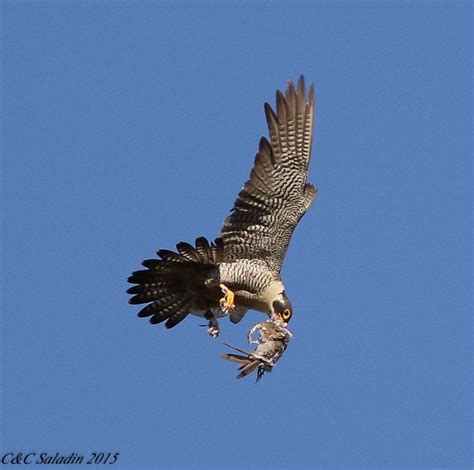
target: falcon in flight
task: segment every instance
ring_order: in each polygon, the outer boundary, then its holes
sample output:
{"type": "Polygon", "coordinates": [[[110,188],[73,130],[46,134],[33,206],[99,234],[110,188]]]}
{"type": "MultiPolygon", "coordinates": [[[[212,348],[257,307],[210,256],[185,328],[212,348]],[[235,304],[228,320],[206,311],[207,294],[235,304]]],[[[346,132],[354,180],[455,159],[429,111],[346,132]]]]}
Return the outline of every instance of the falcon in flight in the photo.
{"type": "Polygon", "coordinates": [[[194,246],[185,242],[177,243],[177,252],[163,249],[157,252],[159,259],[148,259],[142,262],[144,269],[133,272],[127,281],[135,285],[128,289],[131,304],[148,304],[138,313],[138,317],[149,317],[152,324],[164,322],[166,328],[173,328],[191,313],[208,319],[209,335],[216,337],[219,333],[218,318],[228,315],[232,323],[238,323],[249,309],[265,313],[272,318],[278,317],[287,324],[292,315],[292,308],[280,276],[281,267],[294,229],[315,199],[318,190],[306,181],[311,153],[314,112],[314,90],[312,84],[306,97],[304,78],[300,77],[296,89],[291,81],[284,92],[276,91],[276,112],[266,102],[264,106],[270,139],[262,137],[249,180],[245,183],[236,200],[230,214],[224,222],[219,238],[210,244],[204,237],[197,238],[194,246]]]}

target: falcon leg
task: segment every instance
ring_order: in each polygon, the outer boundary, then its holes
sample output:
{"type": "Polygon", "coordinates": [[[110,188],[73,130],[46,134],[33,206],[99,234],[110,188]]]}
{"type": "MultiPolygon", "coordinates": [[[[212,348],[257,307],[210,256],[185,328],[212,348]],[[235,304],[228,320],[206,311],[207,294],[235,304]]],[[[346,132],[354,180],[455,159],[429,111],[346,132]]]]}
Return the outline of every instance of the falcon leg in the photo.
{"type": "Polygon", "coordinates": [[[205,318],[209,321],[208,326],[208,332],[211,337],[216,338],[219,336],[220,330],[218,322],[216,318],[212,312],[208,311],[205,315],[205,318]]]}
{"type": "Polygon", "coordinates": [[[224,297],[220,299],[219,303],[224,312],[227,313],[231,310],[235,308],[234,299],[235,295],[233,291],[232,291],[223,284],[220,284],[219,286],[224,294],[224,297]]]}

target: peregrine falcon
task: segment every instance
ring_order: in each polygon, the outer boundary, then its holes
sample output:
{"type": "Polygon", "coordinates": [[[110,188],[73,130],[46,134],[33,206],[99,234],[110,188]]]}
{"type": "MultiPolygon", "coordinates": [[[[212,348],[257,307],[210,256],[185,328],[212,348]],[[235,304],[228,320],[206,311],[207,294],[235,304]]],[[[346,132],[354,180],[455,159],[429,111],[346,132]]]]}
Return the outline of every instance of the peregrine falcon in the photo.
{"type": "Polygon", "coordinates": [[[229,316],[232,323],[238,323],[249,309],[265,313],[270,317],[278,316],[287,324],[293,312],[280,275],[282,265],[293,230],[316,198],[317,190],[307,179],[311,153],[314,112],[314,90],[312,84],[306,97],[304,80],[301,76],[296,87],[290,81],[284,93],[276,91],[276,113],[267,102],[264,107],[270,138],[261,137],[250,179],[245,183],[225,221],[219,238],[210,244],[204,237],[197,238],[194,246],[185,242],[177,243],[177,252],[162,249],[157,252],[159,259],[148,259],[142,262],[144,269],[133,272],[127,281],[135,285],[126,291],[134,296],[128,301],[132,304],[148,304],[138,313],[138,317],[149,317],[152,324],[164,322],[167,329],[179,324],[189,313],[208,319],[208,333],[215,338],[219,333],[218,317],[229,316]]]}

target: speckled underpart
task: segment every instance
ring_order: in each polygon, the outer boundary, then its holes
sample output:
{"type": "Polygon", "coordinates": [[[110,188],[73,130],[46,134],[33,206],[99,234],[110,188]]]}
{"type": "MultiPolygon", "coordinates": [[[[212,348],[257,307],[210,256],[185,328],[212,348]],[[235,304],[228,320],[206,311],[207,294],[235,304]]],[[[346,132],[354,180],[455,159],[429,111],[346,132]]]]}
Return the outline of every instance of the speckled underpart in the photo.
{"type": "Polygon", "coordinates": [[[253,294],[257,294],[263,292],[268,285],[274,280],[278,280],[278,276],[273,273],[263,261],[259,260],[240,259],[232,263],[220,263],[219,268],[220,282],[226,285],[230,288],[237,291],[242,290],[247,291],[253,294]]]}

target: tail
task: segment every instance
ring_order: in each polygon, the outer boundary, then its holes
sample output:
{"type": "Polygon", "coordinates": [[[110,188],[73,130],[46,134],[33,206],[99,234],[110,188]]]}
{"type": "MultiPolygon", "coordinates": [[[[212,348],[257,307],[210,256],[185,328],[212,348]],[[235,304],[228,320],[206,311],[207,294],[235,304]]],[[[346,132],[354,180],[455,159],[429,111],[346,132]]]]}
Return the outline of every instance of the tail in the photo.
{"type": "Polygon", "coordinates": [[[260,360],[249,357],[236,354],[232,354],[228,353],[229,354],[224,354],[220,356],[223,359],[228,360],[232,362],[236,362],[240,364],[239,369],[239,373],[236,378],[239,379],[244,377],[250,374],[261,364],[260,360]]]}
{"type": "Polygon", "coordinates": [[[196,247],[184,242],[177,244],[178,253],[168,250],[160,249],[157,253],[161,259],[148,259],[141,263],[148,269],[136,271],[128,278],[128,282],[136,285],[128,289],[127,293],[135,295],[128,302],[132,304],[150,303],[138,313],[138,317],[150,317],[150,323],[155,324],[160,323],[166,320],[165,327],[172,328],[183,320],[190,312],[195,305],[199,290],[204,288],[204,281],[209,277],[211,272],[222,259],[223,249],[223,243],[221,239],[216,239],[211,245],[204,237],[196,238],[196,247]]]}
{"type": "Polygon", "coordinates": [[[224,354],[220,356],[222,359],[226,360],[240,364],[239,369],[239,373],[236,378],[239,379],[244,377],[250,374],[258,367],[257,376],[257,382],[259,381],[263,374],[260,367],[262,364],[261,360],[252,357],[251,353],[237,347],[231,345],[227,343],[223,343],[224,345],[233,349],[245,355],[230,353],[224,354]]]}

